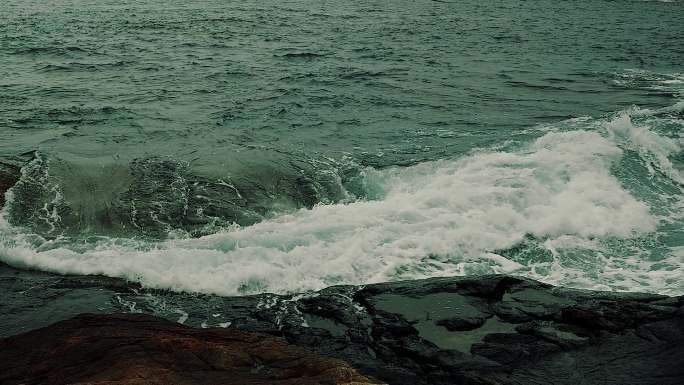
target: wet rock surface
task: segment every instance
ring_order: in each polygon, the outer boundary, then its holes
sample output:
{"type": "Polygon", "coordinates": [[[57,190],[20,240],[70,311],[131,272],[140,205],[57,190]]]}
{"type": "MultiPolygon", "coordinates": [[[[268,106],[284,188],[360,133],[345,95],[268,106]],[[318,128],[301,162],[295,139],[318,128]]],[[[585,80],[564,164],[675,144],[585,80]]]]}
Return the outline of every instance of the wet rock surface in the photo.
{"type": "Polygon", "coordinates": [[[0,285],[6,294],[0,300],[3,315],[0,334],[9,335],[47,325],[62,317],[67,318],[86,311],[106,313],[126,311],[148,313],[196,327],[219,327],[267,333],[321,355],[345,360],[362,374],[393,384],[684,384],[684,298],[645,294],[595,292],[558,288],[531,280],[507,276],[487,276],[471,278],[441,278],[360,286],[338,286],[307,294],[281,296],[268,294],[230,298],[149,290],[115,279],[96,277],[66,277],[18,270],[3,265],[0,269],[0,285]]]}
{"type": "Polygon", "coordinates": [[[155,385],[232,384],[351,385],[378,384],[358,373],[343,361],[319,356],[269,336],[232,329],[195,329],[159,318],[140,314],[99,315],[86,314],[21,335],[0,340],[0,384],[54,384],[131,385],[136,384],[155,385]]]}

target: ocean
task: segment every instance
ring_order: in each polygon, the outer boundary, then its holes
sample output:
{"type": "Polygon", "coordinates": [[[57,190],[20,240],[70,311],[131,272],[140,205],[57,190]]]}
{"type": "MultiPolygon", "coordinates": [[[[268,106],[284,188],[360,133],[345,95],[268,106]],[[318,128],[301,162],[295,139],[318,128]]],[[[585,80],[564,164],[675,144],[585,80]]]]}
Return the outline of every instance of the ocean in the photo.
{"type": "Polygon", "coordinates": [[[222,295],[307,292],[338,284],[358,284],[453,275],[514,274],[565,287],[684,295],[684,3],[677,1],[534,0],[466,1],[261,1],[4,0],[0,7],[0,157],[28,156],[17,185],[7,191],[0,221],[0,261],[12,266],[65,274],[103,275],[128,279],[149,288],[222,295]]]}

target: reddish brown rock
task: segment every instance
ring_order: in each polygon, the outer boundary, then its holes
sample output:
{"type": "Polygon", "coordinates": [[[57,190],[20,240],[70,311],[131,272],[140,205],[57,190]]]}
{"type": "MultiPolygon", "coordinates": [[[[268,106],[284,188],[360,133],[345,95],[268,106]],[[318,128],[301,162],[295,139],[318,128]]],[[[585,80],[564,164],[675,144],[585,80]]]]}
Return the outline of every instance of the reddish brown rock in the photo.
{"type": "Polygon", "coordinates": [[[55,385],[59,384],[100,385],[230,385],[282,384],[301,385],[313,384],[346,385],[379,384],[359,374],[344,361],[322,357],[268,336],[231,329],[195,329],[147,315],[98,315],[84,314],[69,320],[20,335],[0,340],[0,384],[26,384],[55,385]]]}

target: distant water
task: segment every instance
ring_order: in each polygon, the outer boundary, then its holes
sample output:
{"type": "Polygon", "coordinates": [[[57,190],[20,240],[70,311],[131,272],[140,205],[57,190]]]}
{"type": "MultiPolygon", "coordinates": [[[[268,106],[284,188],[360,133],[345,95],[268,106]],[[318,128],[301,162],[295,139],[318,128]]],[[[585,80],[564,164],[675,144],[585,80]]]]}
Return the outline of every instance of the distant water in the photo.
{"type": "Polygon", "coordinates": [[[651,1],[303,1],[4,1],[0,9],[0,156],[33,153],[19,183],[8,192],[0,221],[0,262],[62,273],[99,274],[130,279],[151,287],[226,295],[318,289],[330,285],[454,275],[512,273],[570,287],[684,294],[684,3],[651,1]]]}

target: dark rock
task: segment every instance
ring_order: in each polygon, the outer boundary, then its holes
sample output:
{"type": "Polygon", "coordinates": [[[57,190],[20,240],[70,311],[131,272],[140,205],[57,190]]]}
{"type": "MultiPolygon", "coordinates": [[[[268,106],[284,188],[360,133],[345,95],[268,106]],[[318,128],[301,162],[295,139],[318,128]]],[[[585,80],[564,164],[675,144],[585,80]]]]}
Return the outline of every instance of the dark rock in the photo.
{"type": "Polygon", "coordinates": [[[477,343],[472,346],[471,351],[474,355],[481,356],[503,365],[511,369],[515,367],[531,361],[538,361],[547,355],[559,351],[560,347],[535,336],[516,333],[493,333],[485,336],[482,343],[477,343]]]}
{"type": "Polygon", "coordinates": [[[466,331],[475,329],[481,327],[485,322],[487,318],[481,317],[461,317],[457,316],[455,317],[447,318],[436,321],[435,324],[441,326],[445,327],[448,331],[466,331]]]}
{"type": "Polygon", "coordinates": [[[21,170],[23,166],[32,160],[34,156],[34,152],[31,152],[17,156],[5,157],[0,157],[0,209],[5,205],[5,193],[18,182],[21,176],[21,170]]]}
{"type": "Polygon", "coordinates": [[[0,333],[7,335],[20,331],[16,324],[21,321],[23,330],[44,326],[60,317],[67,318],[100,304],[93,312],[136,311],[150,313],[193,326],[220,326],[267,333],[325,356],[343,359],[362,373],[393,385],[490,384],[652,384],[663,385],[684,383],[684,298],[645,294],[594,292],[559,288],[522,278],[503,276],[489,276],[470,278],[443,278],[372,285],[331,287],[319,292],[296,295],[260,295],[230,298],[149,290],[121,281],[106,279],[96,291],[97,277],[63,277],[37,272],[24,272],[0,265],[0,290],[7,294],[0,296],[0,333]],[[45,317],[46,309],[59,316],[45,317]]]}
{"type": "Polygon", "coordinates": [[[147,315],[113,315],[105,316],[86,314],[24,334],[0,340],[0,384],[38,384],[42,385],[73,384],[109,385],[224,384],[237,384],[348,385],[379,384],[359,374],[346,363],[340,360],[321,357],[268,336],[231,329],[195,329],[147,315]]]}

